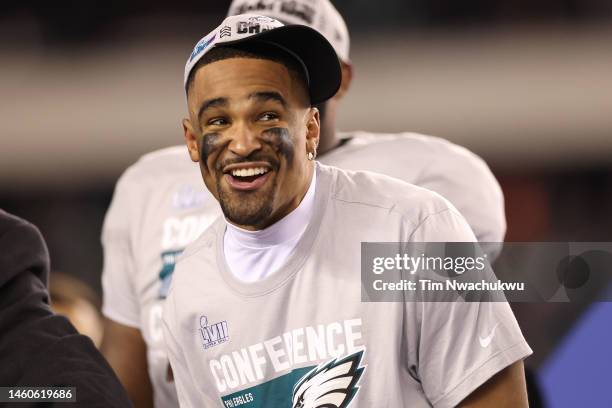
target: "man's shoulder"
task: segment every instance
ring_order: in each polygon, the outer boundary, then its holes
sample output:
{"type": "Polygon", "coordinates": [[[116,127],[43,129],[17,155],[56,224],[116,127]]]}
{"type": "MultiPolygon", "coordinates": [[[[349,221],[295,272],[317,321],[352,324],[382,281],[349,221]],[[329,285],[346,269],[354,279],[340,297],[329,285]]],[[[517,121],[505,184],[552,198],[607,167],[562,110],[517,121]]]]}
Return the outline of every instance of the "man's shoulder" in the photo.
{"type": "Polygon", "coordinates": [[[358,171],[344,170],[336,167],[322,165],[321,169],[334,175],[334,184],[331,199],[351,206],[366,206],[374,208],[378,208],[382,211],[399,213],[399,215],[420,218],[445,210],[455,210],[451,203],[440,195],[432,191],[383,174],[367,171],[358,171]]]}
{"type": "Polygon", "coordinates": [[[157,184],[164,179],[171,179],[177,183],[176,177],[191,177],[199,174],[198,166],[190,160],[187,149],[183,144],[175,146],[164,148],[145,154],[141,157],[124,171],[120,178],[120,182],[124,184],[137,184],[141,185],[148,182],[152,182],[157,184]]]}
{"type": "Polygon", "coordinates": [[[6,246],[16,246],[20,245],[22,241],[37,241],[44,242],[43,238],[38,228],[33,224],[19,217],[0,209],[0,241],[5,245],[2,249],[3,253],[9,252],[6,246]]]}
{"type": "Polygon", "coordinates": [[[138,162],[146,163],[157,162],[174,161],[178,159],[185,159],[186,162],[190,162],[187,147],[184,145],[176,145],[159,149],[145,154],[139,158],[138,162]]]}
{"type": "Polygon", "coordinates": [[[5,211],[0,208],[0,238],[5,232],[17,227],[22,227],[26,229],[31,229],[36,230],[36,227],[27,221],[23,219],[5,211]]]}
{"type": "Polygon", "coordinates": [[[340,139],[349,139],[345,146],[348,154],[349,151],[353,154],[361,151],[370,154],[373,150],[387,153],[393,155],[391,157],[405,155],[408,151],[412,157],[419,155],[438,160],[443,160],[454,159],[464,161],[470,161],[480,163],[484,161],[477,155],[468,149],[441,137],[412,132],[388,133],[376,133],[361,131],[355,131],[351,132],[339,132],[340,139]]]}
{"type": "Polygon", "coordinates": [[[321,162],[346,169],[373,171],[403,180],[435,191],[451,201],[466,218],[480,240],[492,242],[503,240],[506,226],[503,205],[503,193],[499,184],[493,173],[485,161],[467,149],[442,138],[415,133],[381,134],[362,132],[340,133],[341,138],[348,139],[343,145],[322,156],[321,162]]]}
{"type": "Polygon", "coordinates": [[[42,235],[36,226],[25,220],[0,209],[0,287],[17,274],[30,269],[46,283],[49,264],[48,251],[42,235]]]}

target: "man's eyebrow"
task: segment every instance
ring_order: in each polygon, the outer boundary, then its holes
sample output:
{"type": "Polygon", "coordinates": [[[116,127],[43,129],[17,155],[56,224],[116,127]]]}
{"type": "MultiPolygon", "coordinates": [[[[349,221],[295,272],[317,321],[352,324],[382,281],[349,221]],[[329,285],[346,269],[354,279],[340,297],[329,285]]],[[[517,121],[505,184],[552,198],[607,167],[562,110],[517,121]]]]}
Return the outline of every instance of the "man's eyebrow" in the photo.
{"type": "Polygon", "coordinates": [[[210,99],[203,102],[198,111],[198,116],[197,114],[198,120],[204,112],[206,110],[210,108],[217,107],[227,106],[228,102],[227,98],[220,97],[218,98],[210,99]]]}
{"type": "Polygon", "coordinates": [[[273,91],[266,91],[262,92],[255,92],[249,95],[249,99],[255,99],[261,102],[265,102],[271,100],[277,101],[285,108],[287,108],[287,103],[280,93],[273,91]]]}

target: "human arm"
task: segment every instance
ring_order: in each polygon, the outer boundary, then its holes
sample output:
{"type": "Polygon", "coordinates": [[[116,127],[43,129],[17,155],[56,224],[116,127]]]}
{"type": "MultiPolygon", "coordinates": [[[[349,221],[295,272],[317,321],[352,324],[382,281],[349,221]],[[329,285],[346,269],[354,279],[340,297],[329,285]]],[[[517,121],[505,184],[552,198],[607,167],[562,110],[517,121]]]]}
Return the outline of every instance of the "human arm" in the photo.
{"type": "Polygon", "coordinates": [[[104,253],[104,268],[102,274],[103,300],[102,312],[105,317],[104,332],[101,349],[137,408],[148,408],[153,406],[153,391],[147,368],[147,352],[146,345],[140,330],[140,305],[134,283],[136,271],[130,229],[134,219],[132,212],[133,202],[128,178],[124,175],[117,184],[111,205],[105,218],[102,234],[102,242],[104,253]]]}
{"type": "Polygon", "coordinates": [[[507,408],[528,408],[528,400],[526,386],[524,367],[522,361],[517,361],[496,374],[458,405],[462,408],[486,408],[490,407],[507,408]]]}
{"type": "Polygon", "coordinates": [[[119,378],[129,395],[136,408],[140,408],[153,407],[153,392],[151,383],[148,374],[146,346],[139,329],[127,326],[107,318],[105,318],[104,331],[104,338],[101,346],[101,350],[107,360],[119,378]]]}
{"type": "MultiPolygon", "coordinates": [[[[424,301],[407,303],[407,319],[413,319],[414,326],[419,328],[413,333],[408,333],[409,355],[409,366],[414,367],[414,373],[433,407],[455,407],[462,401],[479,406],[496,400],[501,397],[511,401],[516,397],[506,393],[511,392],[521,395],[526,392],[521,360],[532,354],[506,301],[498,296],[485,301],[468,301],[459,296],[455,301],[451,298],[436,298],[440,293],[424,293],[424,301]]],[[[462,242],[474,242],[474,237],[464,219],[453,208],[427,217],[409,239],[414,242],[462,242]]],[[[489,279],[486,275],[477,278],[489,279]]]]}

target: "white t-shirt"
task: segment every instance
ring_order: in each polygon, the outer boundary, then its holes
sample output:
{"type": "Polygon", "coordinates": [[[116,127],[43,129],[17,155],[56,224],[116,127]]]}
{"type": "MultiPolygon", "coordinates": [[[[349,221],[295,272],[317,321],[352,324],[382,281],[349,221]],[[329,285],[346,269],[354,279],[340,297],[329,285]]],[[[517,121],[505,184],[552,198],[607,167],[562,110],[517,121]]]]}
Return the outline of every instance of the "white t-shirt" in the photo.
{"type": "MultiPolygon", "coordinates": [[[[161,311],[170,283],[176,259],[185,247],[196,238],[222,214],[219,205],[205,187],[197,164],[190,160],[185,146],[176,146],[147,154],[126,170],[119,180],[103,226],[104,267],[102,281],[104,293],[103,314],[115,322],[140,329],[147,346],[148,370],[154,388],[155,406],[159,408],[175,406],[177,402],[173,383],[167,380],[168,360],[166,356],[161,327],[161,311]]],[[[478,157],[461,147],[439,138],[411,133],[393,134],[374,134],[362,132],[340,134],[347,142],[317,159],[323,163],[349,169],[380,172],[437,192],[453,203],[465,217],[480,241],[502,241],[505,231],[504,202],[500,187],[485,163],[478,157]]]]}
{"type": "Polygon", "coordinates": [[[228,222],[224,238],[224,250],[225,258],[231,272],[239,279],[246,282],[253,282],[264,278],[278,270],[293,250],[305,230],[312,215],[316,182],[316,172],[313,172],[313,176],[309,187],[299,206],[282,219],[265,229],[257,231],[247,231],[228,222]]]}
{"type": "Polygon", "coordinates": [[[320,164],[312,218],[295,249],[280,270],[259,281],[250,283],[239,280],[229,271],[225,261],[223,245],[226,223],[220,219],[189,247],[178,262],[163,314],[164,332],[181,407],[291,407],[316,398],[351,408],[454,407],[496,373],[531,353],[506,302],[471,303],[463,302],[428,303],[420,302],[369,303],[361,301],[361,243],[368,242],[472,242],[476,239],[465,220],[449,202],[433,192],[385,176],[364,172],[347,172],[320,164]],[[485,347],[477,338],[492,332],[485,347]]]}

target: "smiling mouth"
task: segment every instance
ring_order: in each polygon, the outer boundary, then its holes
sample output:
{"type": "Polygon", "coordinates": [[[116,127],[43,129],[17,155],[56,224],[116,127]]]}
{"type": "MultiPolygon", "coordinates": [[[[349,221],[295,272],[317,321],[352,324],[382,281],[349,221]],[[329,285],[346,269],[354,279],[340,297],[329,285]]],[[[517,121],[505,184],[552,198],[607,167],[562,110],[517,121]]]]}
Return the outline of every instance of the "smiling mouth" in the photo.
{"type": "Polygon", "coordinates": [[[261,187],[266,182],[270,175],[272,169],[267,165],[245,164],[239,165],[232,165],[225,169],[224,176],[229,185],[234,189],[244,191],[255,190],[261,187]]]}

